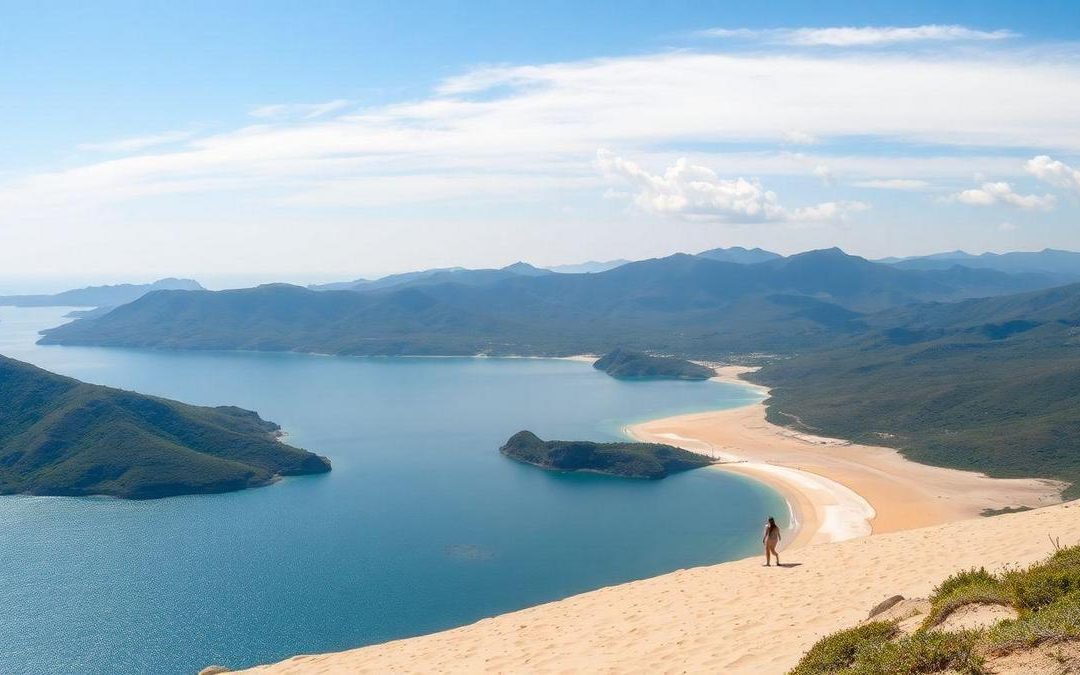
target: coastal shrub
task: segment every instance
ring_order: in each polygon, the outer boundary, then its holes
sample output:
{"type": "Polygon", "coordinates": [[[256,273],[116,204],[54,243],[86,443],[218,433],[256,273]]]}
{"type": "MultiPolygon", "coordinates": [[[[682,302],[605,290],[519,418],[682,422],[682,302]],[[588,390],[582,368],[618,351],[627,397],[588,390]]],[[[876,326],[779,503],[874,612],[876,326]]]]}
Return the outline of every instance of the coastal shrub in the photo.
{"type": "Polygon", "coordinates": [[[971,675],[980,675],[984,672],[983,659],[978,653],[979,633],[975,631],[952,632],[946,633],[939,631],[920,631],[892,642],[887,642],[859,651],[853,664],[847,669],[839,672],[852,675],[901,675],[947,671],[971,675]]]}
{"type": "Polygon", "coordinates": [[[878,621],[868,623],[832,634],[821,639],[814,645],[791,672],[790,675],[821,675],[843,671],[848,668],[855,662],[858,655],[866,650],[879,648],[884,645],[897,634],[898,630],[895,623],[878,621]]]}
{"type": "Polygon", "coordinates": [[[1050,644],[1080,639],[1080,590],[1074,590],[1058,598],[1042,609],[1029,613],[1019,619],[1003,621],[987,631],[985,638],[986,649],[990,654],[1000,655],[1021,649],[1031,648],[1041,644],[1050,644]]]}
{"type": "Polygon", "coordinates": [[[1080,588],[1080,545],[1061,549],[1045,561],[1034,565],[1025,570],[1008,572],[1003,575],[1004,585],[1015,607],[1020,610],[1034,611],[1049,605],[1056,600],[1080,588]]]}
{"type": "Polygon", "coordinates": [[[927,630],[939,624],[953,612],[963,606],[973,604],[986,604],[1011,605],[1010,596],[1003,582],[983,568],[960,572],[949,577],[936,588],[931,596],[931,609],[922,625],[921,630],[927,630]]]}

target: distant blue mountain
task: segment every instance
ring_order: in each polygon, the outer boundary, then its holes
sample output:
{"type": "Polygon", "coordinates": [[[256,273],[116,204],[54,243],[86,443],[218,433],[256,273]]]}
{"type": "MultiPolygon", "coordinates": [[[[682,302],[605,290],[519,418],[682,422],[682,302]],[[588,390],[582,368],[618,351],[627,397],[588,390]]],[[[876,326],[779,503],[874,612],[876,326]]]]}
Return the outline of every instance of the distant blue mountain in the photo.
{"type": "Polygon", "coordinates": [[[976,256],[962,251],[954,251],[929,255],[882,261],[887,262],[901,269],[918,270],[946,269],[954,265],[972,268],[991,269],[1014,274],[1018,273],[1055,275],[1063,282],[1080,280],[1080,253],[1062,250],[1046,249],[1034,252],[984,253],[976,256]]]}
{"type": "Polygon", "coordinates": [[[517,276],[540,276],[553,273],[551,271],[535,267],[523,262],[518,262],[499,269],[469,269],[460,267],[440,268],[390,275],[373,280],[358,279],[353,281],[328,283],[307,286],[310,290],[321,291],[341,290],[354,291],[369,291],[399,287],[417,286],[444,283],[457,283],[467,285],[485,284],[517,276]]]}
{"type": "Polygon", "coordinates": [[[128,284],[96,286],[70,290],[54,294],[0,296],[0,305],[8,305],[28,307],[33,306],[115,307],[135,300],[150,292],[160,290],[205,290],[198,282],[188,279],[166,278],[147,284],[128,284]]]}
{"type": "Polygon", "coordinates": [[[589,261],[582,263],[551,266],[545,268],[553,272],[564,274],[572,274],[595,273],[607,271],[626,264],[632,261],[625,259],[615,259],[604,261],[589,261]]]}
{"type": "Polygon", "coordinates": [[[738,246],[734,247],[711,249],[697,254],[698,257],[724,262],[728,262],[740,264],[754,264],[782,258],[781,255],[759,248],[748,249],[738,246]]]}
{"type": "Polygon", "coordinates": [[[828,249],[746,265],[684,254],[630,263],[608,271],[590,274],[531,273],[532,268],[440,272],[404,283],[349,291],[317,291],[280,284],[222,292],[155,293],[96,318],[82,320],[47,331],[44,343],[210,349],[288,350],[343,354],[510,354],[551,355],[606,352],[617,346],[697,357],[732,352],[803,348],[839,333],[856,330],[863,314],[918,301],[947,301],[1004,294],[1047,286],[1044,279],[962,267],[939,270],[905,270],[828,249]]]}

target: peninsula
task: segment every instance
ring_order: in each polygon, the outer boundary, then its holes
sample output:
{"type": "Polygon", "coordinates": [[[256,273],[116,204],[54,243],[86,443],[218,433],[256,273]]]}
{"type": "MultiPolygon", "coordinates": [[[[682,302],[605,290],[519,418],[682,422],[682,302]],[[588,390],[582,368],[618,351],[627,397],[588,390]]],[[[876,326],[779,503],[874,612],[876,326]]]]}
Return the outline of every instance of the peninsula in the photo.
{"type": "Polygon", "coordinates": [[[328,459],[278,441],[279,425],[262,419],[254,412],[231,406],[203,407],[82,382],[48,372],[23,362],[0,356],[0,453],[0,494],[65,495],[106,495],[137,500],[188,494],[224,492],[265,485],[282,476],[323,473],[331,470],[328,459]]]}
{"type": "Polygon", "coordinates": [[[529,431],[520,431],[510,438],[500,451],[508,457],[546,469],[562,471],[586,471],[630,478],[661,479],[671,474],[706,466],[713,463],[712,459],[699,454],[664,444],[650,443],[602,443],[583,441],[544,441],[529,431]]]}
{"type": "Polygon", "coordinates": [[[594,367],[616,378],[659,378],[689,380],[706,380],[714,376],[714,372],[711,368],[676,357],[651,355],[646,353],[621,348],[617,348],[602,357],[594,363],[594,367]]]}

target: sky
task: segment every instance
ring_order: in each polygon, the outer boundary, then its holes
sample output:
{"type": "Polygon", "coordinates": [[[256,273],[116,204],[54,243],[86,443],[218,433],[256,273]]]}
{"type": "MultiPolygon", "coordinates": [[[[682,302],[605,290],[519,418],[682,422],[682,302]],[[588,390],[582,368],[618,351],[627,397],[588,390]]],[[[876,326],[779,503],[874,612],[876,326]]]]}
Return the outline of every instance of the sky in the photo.
{"type": "Polygon", "coordinates": [[[540,265],[620,258],[644,258],[730,245],[759,246],[783,253],[833,246],[870,258],[944,251],[1080,249],[1080,9],[1075,2],[838,3],[768,2],[183,2],[24,3],[0,1],[0,291],[186,276],[219,288],[275,280],[302,282],[348,279],[437,266],[493,267],[524,260],[540,265]]]}

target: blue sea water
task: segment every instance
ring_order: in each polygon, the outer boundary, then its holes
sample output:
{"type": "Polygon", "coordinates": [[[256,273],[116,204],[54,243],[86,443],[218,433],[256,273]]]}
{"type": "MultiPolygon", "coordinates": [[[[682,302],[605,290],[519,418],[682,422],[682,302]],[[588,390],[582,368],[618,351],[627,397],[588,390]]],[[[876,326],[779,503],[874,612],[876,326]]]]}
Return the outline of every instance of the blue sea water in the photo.
{"type": "Polygon", "coordinates": [[[702,469],[654,482],[548,472],[505,459],[497,449],[513,432],[528,428],[544,438],[615,440],[629,422],[684,412],[735,407],[758,399],[749,388],[713,382],[618,381],[578,362],[545,359],[359,358],[244,352],[179,352],[33,345],[38,330],[63,323],[65,310],[0,308],[0,353],[79,379],[207,405],[234,404],[255,410],[285,427],[289,442],[331,457],[334,470],[327,475],[286,479],[271,486],[228,494],[136,501],[97,498],[0,496],[0,673],[192,673],[212,663],[241,667],[304,653],[337,650],[435,631],[580,592],[687,567],[742,557],[756,551],[761,521],[770,513],[785,521],[788,511],[779,495],[752,480],[702,469]]]}

